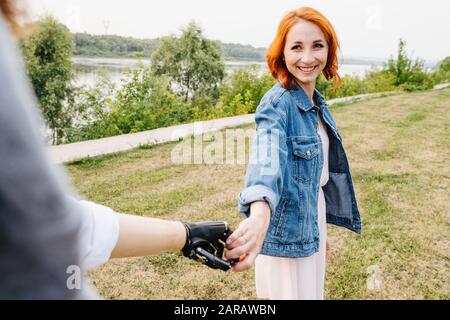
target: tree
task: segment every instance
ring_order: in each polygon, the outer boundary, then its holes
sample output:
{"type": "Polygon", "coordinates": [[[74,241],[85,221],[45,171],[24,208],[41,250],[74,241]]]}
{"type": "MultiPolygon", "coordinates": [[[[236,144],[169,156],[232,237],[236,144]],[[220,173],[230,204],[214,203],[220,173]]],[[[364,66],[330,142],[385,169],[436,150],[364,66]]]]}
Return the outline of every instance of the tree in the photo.
{"type": "Polygon", "coordinates": [[[406,49],[406,43],[403,39],[399,39],[399,44],[397,56],[396,60],[391,57],[388,61],[387,68],[387,72],[395,76],[395,86],[398,86],[406,90],[426,89],[432,86],[432,83],[428,75],[424,72],[423,67],[423,61],[417,58],[414,62],[407,56],[406,49]]]}
{"type": "Polygon", "coordinates": [[[29,37],[24,40],[21,45],[27,69],[28,74],[37,97],[47,125],[52,131],[52,144],[59,144],[64,135],[64,129],[71,126],[73,111],[73,88],[71,82],[73,76],[71,59],[72,53],[72,38],[69,30],[52,17],[46,17],[41,21],[37,30],[29,37]]]}
{"type": "Polygon", "coordinates": [[[206,95],[218,96],[218,88],[225,75],[225,66],[223,62],[221,50],[220,46],[215,42],[207,39],[203,36],[201,28],[194,23],[196,22],[191,22],[182,32],[181,37],[170,36],[161,38],[159,46],[153,54],[151,59],[152,71],[157,77],[162,75],[170,77],[170,85],[187,101],[197,96],[206,95]]]}

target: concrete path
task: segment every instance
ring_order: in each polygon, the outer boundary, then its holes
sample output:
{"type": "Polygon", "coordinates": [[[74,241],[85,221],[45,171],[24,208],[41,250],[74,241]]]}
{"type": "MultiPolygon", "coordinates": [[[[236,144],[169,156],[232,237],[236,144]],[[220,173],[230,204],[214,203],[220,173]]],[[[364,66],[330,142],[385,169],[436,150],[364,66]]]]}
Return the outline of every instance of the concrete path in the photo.
{"type": "Polygon", "coordinates": [[[63,163],[72,162],[83,158],[109,154],[129,150],[143,145],[154,144],[158,144],[166,142],[175,141],[188,136],[201,134],[221,130],[227,127],[234,127],[246,124],[250,124],[254,122],[254,114],[248,114],[239,116],[197,122],[150,130],[141,132],[110,137],[105,138],[55,146],[50,146],[50,150],[57,163],[63,163]]]}
{"type": "MultiPolygon", "coordinates": [[[[54,158],[57,163],[64,163],[73,162],[87,157],[91,157],[125,151],[144,145],[153,144],[158,144],[173,141],[177,141],[182,138],[189,136],[194,135],[221,130],[228,127],[234,127],[242,125],[254,123],[254,114],[243,115],[206,121],[203,121],[157,129],[136,133],[74,143],[55,146],[50,146],[50,150],[54,158]]],[[[374,98],[393,93],[375,93],[334,99],[327,101],[328,105],[345,102],[364,100],[374,98]]]]}

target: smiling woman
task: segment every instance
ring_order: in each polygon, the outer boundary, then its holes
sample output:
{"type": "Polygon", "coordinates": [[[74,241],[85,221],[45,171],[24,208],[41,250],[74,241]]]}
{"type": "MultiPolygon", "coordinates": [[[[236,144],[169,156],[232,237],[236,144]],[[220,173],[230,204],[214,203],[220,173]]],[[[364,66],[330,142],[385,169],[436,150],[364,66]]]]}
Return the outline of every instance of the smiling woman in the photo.
{"type": "Polygon", "coordinates": [[[299,82],[306,91],[309,96],[312,96],[316,79],[324,69],[327,63],[328,45],[322,32],[318,26],[311,22],[301,19],[299,19],[292,27],[286,38],[283,61],[290,74],[299,82]]]}
{"type": "Polygon", "coordinates": [[[255,113],[256,131],[252,153],[259,158],[251,160],[247,171],[245,188],[238,196],[239,211],[246,217],[228,240],[228,258],[245,257],[233,267],[235,271],[247,270],[255,263],[256,295],[261,298],[280,299],[323,299],[326,257],[330,252],[326,223],[331,223],[361,233],[361,223],[347,157],[336,125],[321,94],[315,89],[316,79],[322,73],[327,80],[333,79],[336,87],[339,82],[337,70],[337,52],[339,45],[334,29],[325,17],[312,8],[301,8],[287,14],[281,21],[276,36],[267,53],[267,62],[273,77],[280,81],[265,94],[255,113]]]}
{"type": "MultiPolygon", "coordinates": [[[[274,40],[268,49],[267,54],[267,62],[273,77],[280,80],[285,88],[290,89],[295,82],[295,73],[292,73],[292,68],[285,63],[286,53],[293,63],[297,62],[300,53],[304,51],[306,45],[310,46],[314,43],[315,51],[320,53],[321,61],[325,61],[320,72],[316,71],[314,79],[322,72],[327,80],[333,79],[335,87],[339,84],[340,78],[337,72],[338,68],[338,63],[337,52],[340,46],[336,33],[330,22],[322,15],[313,9],[305,7],[289,13],[281,20],[276,36],[274,40]],[[303,41],[310,43],[297,43],[296,39],[304,39],[303,41]],[[289,31],[289,38],[287,36],[289,31]]],[[[303,61],[303,66],[307,67],[310,61],[303,61]]]]}

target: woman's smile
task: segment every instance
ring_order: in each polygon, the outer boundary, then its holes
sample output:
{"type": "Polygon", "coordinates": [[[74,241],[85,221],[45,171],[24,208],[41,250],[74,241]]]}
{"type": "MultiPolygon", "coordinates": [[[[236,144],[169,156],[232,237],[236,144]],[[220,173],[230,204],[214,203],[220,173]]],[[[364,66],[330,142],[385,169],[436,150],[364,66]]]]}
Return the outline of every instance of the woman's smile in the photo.
{"type": "Polygon", "coordinates": [[[314,65],[316,66],[307,66],[309,67],[303,66],[297,66],[297,70],[298,68],[301,72],[309,74],[310,73],[311,73],[318,68],[318,65],[314,65]]]}

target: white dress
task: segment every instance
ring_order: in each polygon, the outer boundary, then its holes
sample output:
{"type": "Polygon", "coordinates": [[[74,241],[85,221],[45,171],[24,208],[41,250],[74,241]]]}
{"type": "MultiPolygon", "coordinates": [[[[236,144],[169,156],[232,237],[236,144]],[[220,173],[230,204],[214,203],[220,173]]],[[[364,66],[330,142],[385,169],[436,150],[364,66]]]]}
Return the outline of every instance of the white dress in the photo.
{"type": "Polygon", "coordinates": [[[324,288],[326,257],[326,243],[327,235],[325,201],[324,194],[322,188],[329,180],[328,159],[329,141],[325,125],[321,116],[318,116],[319,120],[318,125],[318,133],[322,141],[324,160],[323,168],[321,173],[318,204],[319,248],[320,251],[308,257],[292,258],[275,257],[261,254],[256,258],[255,265],[255,271],[256,293],[259,298],[278,299],[295,299],[322,300],[324,296],[324,288]]]}

